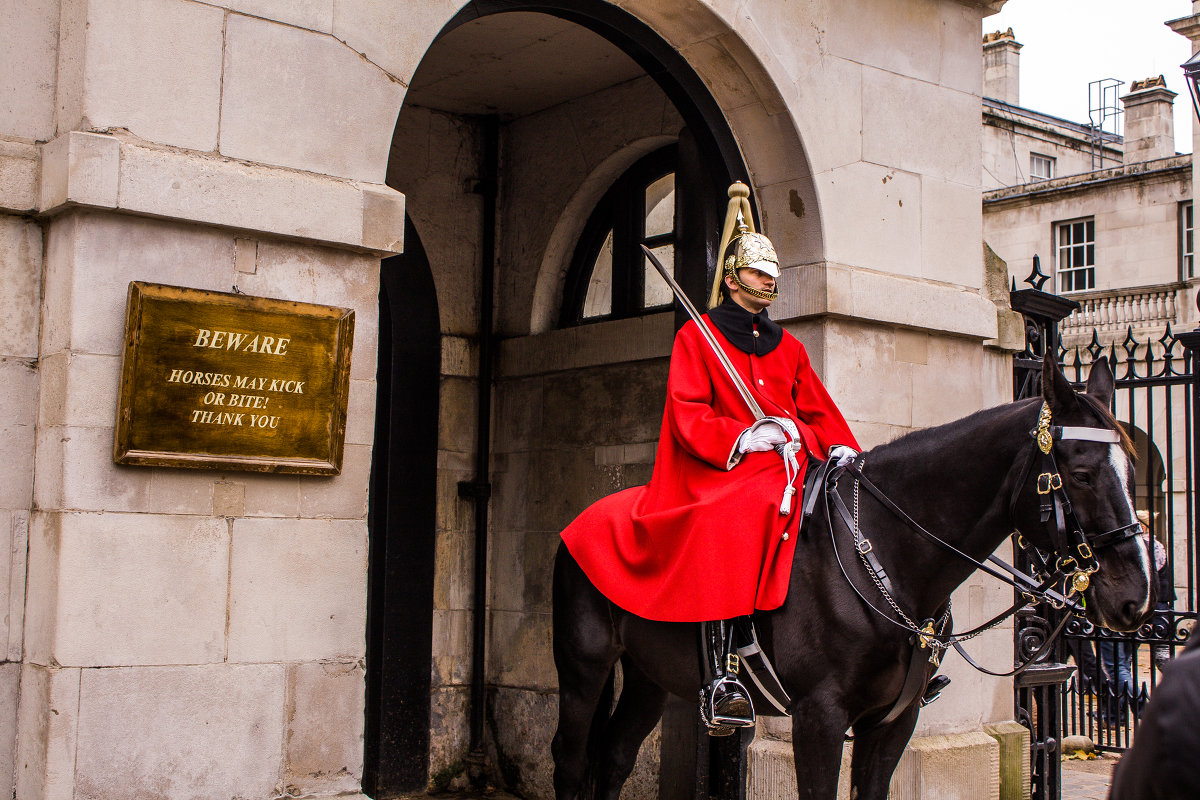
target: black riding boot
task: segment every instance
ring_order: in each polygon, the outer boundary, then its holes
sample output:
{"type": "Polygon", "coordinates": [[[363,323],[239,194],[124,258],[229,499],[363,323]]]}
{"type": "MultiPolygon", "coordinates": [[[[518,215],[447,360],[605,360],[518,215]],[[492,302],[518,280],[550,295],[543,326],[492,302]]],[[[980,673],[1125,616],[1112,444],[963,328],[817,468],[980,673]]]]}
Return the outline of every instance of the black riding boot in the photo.
{"type": "Polygon", "coordinates": [[[711,736],[724,736],[732,734],[735,728],[752,727],[755,723],[755,713],[747,691],[737,678],[740,667],[739,659],[732,646],[733,625],[723,621],[701,622],[701,648],[704,655],[705,685],[701,692],[700,701],[701,717],[711,736]]]}

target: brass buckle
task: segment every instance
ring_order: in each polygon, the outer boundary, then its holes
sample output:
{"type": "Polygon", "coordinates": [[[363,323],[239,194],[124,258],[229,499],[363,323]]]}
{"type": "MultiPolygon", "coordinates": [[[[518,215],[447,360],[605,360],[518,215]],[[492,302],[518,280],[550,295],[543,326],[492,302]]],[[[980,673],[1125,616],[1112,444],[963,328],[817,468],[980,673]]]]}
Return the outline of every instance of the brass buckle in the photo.
{"type": "Polygon", "coordinates": [[[735,653],[728,653],[726,656],[726,670],[727,674],[738,675],[740,668],[740,657],[735,653]]]}
{"type": "Polygon", "coordinates": [[[1089,545],[1085,540],[1077,546],[1077,550],[1081,558],[1089,561],[1093,559],[1093,552],[1089,545]]]}
{"type": "Polygon", "coordinates": [[[865,555],[872,551],[873,547],[870,541],[863,537],[856,546],[856,548],[860,554],[865,555]]]}
{"type": "Polygon", "coordinates": [[[1061,474],[1057,473],[1050,473],[1046,472],[1038,475],[1037,482],[1037,491],[1039,495],[1046,495],[1054,491],[1062,488],[1061,474]]]}

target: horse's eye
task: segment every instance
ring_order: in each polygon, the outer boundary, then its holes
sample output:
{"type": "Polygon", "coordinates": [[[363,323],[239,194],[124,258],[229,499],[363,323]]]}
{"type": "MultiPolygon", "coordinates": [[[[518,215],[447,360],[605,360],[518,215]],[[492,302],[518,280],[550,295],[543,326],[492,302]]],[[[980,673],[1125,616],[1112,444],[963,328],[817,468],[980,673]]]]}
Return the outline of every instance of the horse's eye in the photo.
{"type": "Polygon", "coordinates": [[[1072,472],[1073,479],[1078,483],[1086,485],[1090,483],[1090,476],[1087,472],[1079,471],[1072,472]]]}

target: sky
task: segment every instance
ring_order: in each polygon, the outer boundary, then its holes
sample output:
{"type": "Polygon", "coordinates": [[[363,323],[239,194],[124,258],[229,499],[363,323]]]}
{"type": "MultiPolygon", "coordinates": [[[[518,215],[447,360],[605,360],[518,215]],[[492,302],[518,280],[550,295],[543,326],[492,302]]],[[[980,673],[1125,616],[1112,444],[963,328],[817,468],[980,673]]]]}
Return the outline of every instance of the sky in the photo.
{"type": "Polygon", "coordinates": [[[1164,74],[1168,88],[1179,94],[1174,101],[1176,151],[1191,152],[1192,105],[1179,65],[1191,56],[1190,43],[1162,23],[1192,14],[1191,0],[1009,0],[1001,12],[983,19],[983,33],[1012,28],[1017,41],[1023,45],[1020,55],[1019,102],[1020,106],[1080,123],[1089,122],[1089,82],[1112,77],[1125,83],[1117,91],[1118,97],[1126,94],[1132,81],[1164,74]]]}

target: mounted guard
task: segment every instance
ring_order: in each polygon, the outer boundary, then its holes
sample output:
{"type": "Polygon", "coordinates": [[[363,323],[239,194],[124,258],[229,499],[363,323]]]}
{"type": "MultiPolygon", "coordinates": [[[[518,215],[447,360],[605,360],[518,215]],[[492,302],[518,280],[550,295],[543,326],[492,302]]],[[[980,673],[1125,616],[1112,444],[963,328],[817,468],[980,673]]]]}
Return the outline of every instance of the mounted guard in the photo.
{"type": "Polygon", "coordinates": [[[857,455],[858,443],[812,367],[803,345],[769,317],[768,308],[777,297],[778,259],[769,238],[753,229],[748,188],[740,182],[732,185],[708,311],[703,317],[690,308],[693,317],[677,334],[671,356],[666,405],[651,482],[604,498],[585,510],[562,534],[563,542],[586,575],[608,600],[624,610],[650,620],[699,623],[704,680],[700,712],[711,735],[724,735],[754,724],[754,710],[746,689],[740,682],[732,619],[780,607],[787,595],[801,517],[795,498],[810,460],[822,462],[829,456],[845,463],[857,455]]]}

